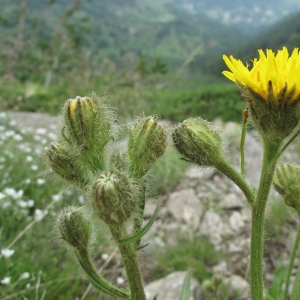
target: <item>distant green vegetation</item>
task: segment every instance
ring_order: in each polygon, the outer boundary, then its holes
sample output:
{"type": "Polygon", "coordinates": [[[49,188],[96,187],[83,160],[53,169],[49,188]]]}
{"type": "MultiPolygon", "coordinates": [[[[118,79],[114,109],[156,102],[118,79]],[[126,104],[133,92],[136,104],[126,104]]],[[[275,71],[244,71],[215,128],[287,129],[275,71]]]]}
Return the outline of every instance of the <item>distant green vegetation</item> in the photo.
{"type": "MultiPolygon", "coordinates": [[[[300,48],[300,14],[299,12],[287,17],[287,18],[282,21],[274,25],[257,36],[250,39],[243,39],[239,46],[233,46],[223,51],[226,55],[232,55],[241,60],[250,64],[252,59],[258,56],[258,49],[271,49],[275,52],[285,46],[291,51],[296,47],[300,48]]],[[[210,56],[199,54],[191,64],[191,68],[196,74],[199,70],[202,72],[219,76],[224,69],[224,61],[223,63],[221,52],[210,56]]]]}

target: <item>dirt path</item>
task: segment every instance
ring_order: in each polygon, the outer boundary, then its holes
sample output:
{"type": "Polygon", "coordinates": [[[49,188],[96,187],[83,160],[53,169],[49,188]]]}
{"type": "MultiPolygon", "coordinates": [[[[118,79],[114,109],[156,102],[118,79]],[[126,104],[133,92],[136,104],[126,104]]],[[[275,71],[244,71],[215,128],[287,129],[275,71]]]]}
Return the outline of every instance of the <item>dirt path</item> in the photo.
{"type": "Polygon", "coordinates": [[[54,130],[59,124],[59,117],[43,113],[25,112],[18,112],[10,111],[6,113],[12,118],[10,119],[12,119],[16,121],[19,128],[26,128],[34,130],[38,128],[44,128],[49,132],[54,130]]]}

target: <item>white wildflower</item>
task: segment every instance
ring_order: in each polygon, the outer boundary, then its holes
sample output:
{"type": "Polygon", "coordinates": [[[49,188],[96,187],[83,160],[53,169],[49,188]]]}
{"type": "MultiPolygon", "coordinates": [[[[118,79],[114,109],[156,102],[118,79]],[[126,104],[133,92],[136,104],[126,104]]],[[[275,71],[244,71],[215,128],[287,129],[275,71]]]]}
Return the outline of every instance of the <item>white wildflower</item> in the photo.
{"type": "Polygon", "coordinates": [[[61,200],[62,198],[63,197],[59,194],[54,194],[56,195],[52,195],[51,197],[53,201],[57,201],[56,202],[61,200]]]}
{"type": "Polygon", "coordinates": [[[101,257],[103,260],[107,260],[109,256],[107,253],[103,253],[101,256],[101,257]]]}
{"type": "Polygon", "coordinates": [[[36,209],[35,212],[35,219],[38,221],[40,221],[44,216],[48,214],[48,210],[46,210],[44,211],[40,209],[36,209]]]}
{"type": "Polygon", "coordinates": [[[21,199],[18,203],[19,206],[23,208],[26,208],[28,206],[27,201],[22,200],[21,199]]]}
{"type": "Polygon", "coordinates": [[[11,137],[15,135],[16,134],[14,130],[9,130],[7,131],[3,134],[7,137],[11,137]]]}
{"type": "Polygon", "coordinates": [[[11,277],[4,277],[0,282],[2,283],[0,284],[6,285],[10,283],[11,281],[11,277]]]}
{"type": "Polygon", "coordinates": [[[81,195],[78,197],[79,201],[80,204],[84,204],[85,200],[84,202],[85,199],[83,195],[81,195]]]}
{"type": "Polygon", "coordinates": [[[14,136],[14,140],[18,141],[22,141],[23,139],[23,137],[19,134],[15,134],[14,136]]]}
{"type": "Polygon", "coordinates": [[[44,128],[37,128],[36,131],[37,134],[41,135],[46,134],[47,130],[44,128]]]}
{"type": "Polygon", "coordinates": [[[30,278],[30,273],[29,272],[25,272],[19,277],[22,279],[26,279],[30,278]]]}
{"type": "Polygon", "coordinates": [[[33,207],[35,203],[35,201],[31,199],[27,200],[27,206],[29,207],[33,207]]]}
{"type": "Polygon", "coordinates": [[[16,126],[17,124],[16,120],[11,120],[9,123],[10,126],[16,126]]]}
{"type": "Polygon", "coordinates": [[[1,253],[4,257],[8,258],[12,256],[14,254],[15,250],[9,249],[3,249],[2,248],[1,253]]]}
{"type": "Polygon", "coordinates": [[[46,181],[46,180],[42,178],[38,178],[37,181],[36,181],[38,185],[43,185],[46,181]]]}
{"type": "Polygon", "coordinates": [[[117,279],[116,280],[119,285],[121,285],[125,283],[125,281],[123,277],[117,277],[117,279]]]}
{"type": "Polygon", "coordinates": [[[38,170],[38,166],[37,165],[33,165],[32,164],[31,169],[35,171],[36,170],[38,170]]]}

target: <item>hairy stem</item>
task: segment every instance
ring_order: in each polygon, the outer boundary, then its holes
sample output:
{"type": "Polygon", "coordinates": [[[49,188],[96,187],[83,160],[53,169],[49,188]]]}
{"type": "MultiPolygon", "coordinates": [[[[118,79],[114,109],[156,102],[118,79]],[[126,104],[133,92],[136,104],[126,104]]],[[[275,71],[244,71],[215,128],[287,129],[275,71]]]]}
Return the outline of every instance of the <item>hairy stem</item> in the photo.
{"type": "Polygon", "coordinates": [[[86,273],[89,279],[89,280],[96,289],[108,295],[119,298],[124,299],[130,299],[128,292],[122,289],[120,289],[116,287],[110,283],[108,281],[98,274],[92,263],[88,252],[87,249],[83,248],[81,249],[75,249],[75,253],[78,260],[80,264],[86,273]]]}
{"type": "Polygon", "coordinates": [[[246,197],[250,205],[252,206],[254,202],[255,198],[254,192],[253,191],[248,184],[244,179],[235,169],[235,168],[225,161],[220,161],[222,162],[218,163],[215,167],[225,175],[228,177],[239,187],[246,197]]]}
{"type": "MultiPolygon", "coordinates": [[[[136,252],[136,245],[134,241],[133,243],[125,244],[118,243],[118,247],[121,254],[123,263],[126,271],[128,282],[131,294],[131,300],[146,300],[146,298],[142,281],[142,278],[136,252]]],[[[118,227],[111,227],[112,236],[117,243],[121,238],[122,228],[118,227]]]]}
{"type": "Polygon", "coordinates": [[[280,148],[281,143],[272,142],[265,138],[264,143],[264,149],[263,162],[260,183],[256,199],[252,207],[252,228],[251,237],[250,260],[250,277],[251,299],[256,300],[263,300],[263,249],[264,227],[265,210],[277,162],[276,157],[280,148]]]}

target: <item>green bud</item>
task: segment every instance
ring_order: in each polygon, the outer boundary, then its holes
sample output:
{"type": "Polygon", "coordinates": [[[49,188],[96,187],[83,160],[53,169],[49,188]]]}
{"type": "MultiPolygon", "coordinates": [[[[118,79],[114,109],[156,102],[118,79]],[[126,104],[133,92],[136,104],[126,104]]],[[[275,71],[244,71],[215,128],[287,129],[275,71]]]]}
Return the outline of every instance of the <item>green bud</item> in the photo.
{"type": "Polygon", "coordinates": [[[210,123],[200,118],[192,118],[186,120],[182,123],[177,126],[172,136],[174,144],[177,149],[187,160],[200,166],[216,166],[220,161],[224,160],[223,156],[222,141],[221,135],[219,133],[210,123]]]}
{"type": "Polygon", "coordinates": [[[150,116],[151,117],[145,117],[137,121],[137,122],[131,131],[129,135],[128,147],[128,151],[130,164],[129,169],[135,178],[138,179],[145,175],[154,164],[159,157],[163,155],[166,147],[166,132],[164,128],[160,125],[154,117],[150,116]]]}
{"type": "Polygon", "coordinates": [[[84,217],[82,212],[80,208],[68,207],[61,211],[58,217],[58,227],[61,234],[61,238],[67,242],[70,245],[78,249],[83,248],[87,248],[91,236],[92,230],[92,226],[90,222],[84,217]]]}
{"type": "Polygon", "coordinates": [[[90,97],[80,97],[78,96],[74,99],[69,99],[63,109],[63,113],[64,121],[62,133],[64,138],[71,144],[70,151],[77,152],[77,154],[81,156],[82,160],[88,162],[91,168],[96,172],[103,169],[103,150],[106,145],[113,138],[112,125],[113,121],[113,116],[102,102],[93,95],[90,97]]]}
{"type": "Polygon", "coordinates": [[[211,280],[213,285],[217,288],[218,288],[223,281],[223,276],[221,274],[215,273],[217,274],[214,274],[211,280]]]}
{"type": "Polygon", "coordinates": [[[295,166],[288,164],[284,164],[279,167],[276,170],[273,182],[275,189],[283,196],[284,200],[287,205],[293,207],[300,215],[300,196],[299,198],[300,192],[300,166],[295,166]]]}
{"type": "Polygon", "coordinates": [[[57,143],[52,144],[48,147],[45,148],[46,158],[47,162],[53,171],[57,173],[59,176],[68,181],[74,183],[84,190],[87,184],[86,175],[84,171],[76,161],[76,160],[69,155],[64,145],[60,142],[55,142],[57,143]]]}
{"type": "Polygon", "coordinates": [[[212,281],[207,279],[203,281],[202,286],[203,291],[206,296],[214,294],[216,290],[216,288],[212,281]]]}
{"type": "Polygon", "coordinates": [[[136,195],[134,186],[128,177],[124,174],[120,172],[115,171],[113,172],[108,172],[102,173],[96,181],[93,188],[92,193],[93,204],[94,210],[100,219],[101,219],[110,225],[121,225],[125,223],[132,215],[136,209],[136,195]]]}

